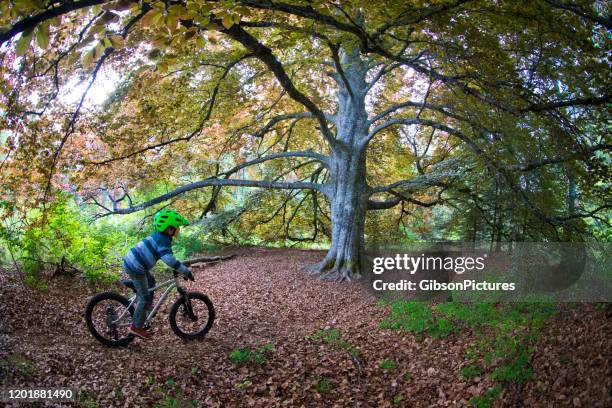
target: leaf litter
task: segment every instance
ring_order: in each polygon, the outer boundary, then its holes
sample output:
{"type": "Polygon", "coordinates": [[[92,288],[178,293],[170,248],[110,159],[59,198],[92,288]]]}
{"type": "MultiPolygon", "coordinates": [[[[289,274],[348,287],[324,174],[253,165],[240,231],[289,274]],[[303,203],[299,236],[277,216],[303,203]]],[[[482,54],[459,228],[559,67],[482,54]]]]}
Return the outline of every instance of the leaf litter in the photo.
{"type": "MultiPolygon", "coordinates": [[[[206,293],[214,303],[217,317],[211,332],[201,341],[185,343],[173,334],[166,320],[171,302],[167,302],[153,322],[153,341],[136,340],[126,348],[108,348],[96,342],[85,326],[83,311],[88,298],[101,289],[92,287],[79,278],[57,277],[48,282],[48,291],[26,290],[9,271],[0,271],[0,386],[67,387],[78,389],[81,407],[96,401],[102,407],[162,406],[171,398],[181,406],[230,407],[434,407],[462,407],[470,398],[482,394],[496,383],[484,375],[465,379],[460,370],[470,364],[465,351],[474,344],[475,335],[466,330],[438,339],[378,328],[386,313],[358,283],[342,284],[321,281],[309,275],[306,268],[324,256],[322,252],[288,249],[232,248],[239,255],[231,260],[202,268],[193,267],[197,282],[184,284],[190,289],[206,293]],[[234,364],[229,355],[237,349],[259,351],[263,357],[245,364],[234,364]],[[396,363],[393,369],[380,369],[380,363],[388,360],[396,363]],[[320,333],[333,333],[329,341],[320,333]]],[[[582,304],[572,308],[563,306],[547,324],[536,346],[532,363],[536,377],[521,387],[507,387],[494,406],[556,406],[583,407],[612,406],[611,388],[612,326],[608,312],[592,305],[582,304]]],[[[112,288],[127,293],[119,284],[112,288]]]]}

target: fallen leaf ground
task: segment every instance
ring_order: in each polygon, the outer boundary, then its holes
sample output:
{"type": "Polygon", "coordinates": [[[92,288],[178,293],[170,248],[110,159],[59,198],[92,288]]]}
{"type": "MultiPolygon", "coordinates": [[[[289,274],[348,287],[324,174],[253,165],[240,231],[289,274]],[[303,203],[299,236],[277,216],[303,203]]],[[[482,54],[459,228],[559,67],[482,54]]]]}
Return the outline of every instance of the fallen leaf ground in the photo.
{"type": "MultiPolygon", "coordinates": [[[[320,259],[322,254],[316,251],[240,248],[236,258],[210,267],[195,269],[197,281],[186,286],[208,294],[215,304],[217,319],[209,335],[201,341],[184,343],[171,332],[167,322],[168,302],[154,323],[154,341],[135,340],[128,348],[110,349],[97,343],[87,331],[82,314],[86,301],[96,290],[77,278],[58,277],[51,281],[47,293],[28,291],[6,271],[0,274],[0,386],[17,385],[75,388],[81,390],[79,406],[146,407],[176,402],[185,406],[195,400],[200,406],[221,407],[354,407],[410,407],[465,406],[472,396],[479,395],[494,384],[486,376],[465,379],[460,371],[470,363],[464,353],[476,340],[467,330],[441,339],[421,338],[405,332],[379,329],[378,325],[387,313],[357,284],[339,284],[320,281],[307,274],[306,267],[320,259]],[[271,342],[275,348],[264,353],[266,363],[237,366],[228,357],[237,348],[257,349],[271,342]],[[355,360],[346,349],[311,337],[325,328],[336,330],[360,356],[355,360]],[[386,370],[379,367],[383,360],[393,361],[397,367],[386,370]]],[[[535,378],[521,387],[507,387],[495,404],[501,406],[558,407],[563,406],[612,407],[611,389],[612,323],[606,311],[591,305],[578,305],[573,307],[564,306],[547,324],[536,347],[533,362],[535,378]]]]}

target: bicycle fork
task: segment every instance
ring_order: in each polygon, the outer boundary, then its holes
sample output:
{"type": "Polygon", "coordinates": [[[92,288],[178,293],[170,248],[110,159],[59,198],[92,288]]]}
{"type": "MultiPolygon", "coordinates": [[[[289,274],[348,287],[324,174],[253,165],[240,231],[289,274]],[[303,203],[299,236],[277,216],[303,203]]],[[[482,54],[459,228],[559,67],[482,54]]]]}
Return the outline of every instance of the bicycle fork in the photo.
{"type": "Polygon", "coordinates": [[[179,287],[178,290],[180,294],[184,299],[183,306],[183,314],[188,317],[194,322],[198,320],[197,316],[194,314],[192,306],[191,301],[187,292],[181,287],[179,287]]]}

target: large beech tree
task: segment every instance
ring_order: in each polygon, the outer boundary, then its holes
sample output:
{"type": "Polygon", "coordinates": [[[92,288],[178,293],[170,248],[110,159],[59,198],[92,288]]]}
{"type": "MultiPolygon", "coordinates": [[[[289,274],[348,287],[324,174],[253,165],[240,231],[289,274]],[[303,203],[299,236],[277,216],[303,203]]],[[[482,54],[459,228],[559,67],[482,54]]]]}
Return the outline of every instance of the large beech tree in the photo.
{"type": "Polygon", "coordinates": [[[610,20],[606,2],[556,0],[502,1],[433,0],[398,1],[144,0],[14,0],[0,4],[1,43],[2,127],[8,137],[2,147],[3,192],[31,203],[49,200],[54,188],[71,188],[99,205],[103,215],[130,213],[166,203],[196,190],[211,191],[201,209],[204,215],[215,210],[220,192],[226,186],[303,191],[302,198],[312,198],[315,219],[328,211],[331,245],[326,257],[311,270],[328,279],[351,280],[359,273],[367,212],[406,205],[432,206],[458,196],[479,197],[479,184],[490,178],[504,185],[514,204],[551,228],[570,232],[584,218],[604,219],[609,206],[605,193],[590,193],[606,183],[606,153],[609,149],[610,20]],[[83,102],[103,73],[116,72],[124,79],[98,112],[83,102]],[[533,188],[534,180],[564,178],[570,199],[566,208],[546,206],[546,191],[533,188]],[[173,175],[177,187],[154,198],[135,201],[129,192],[173,175]],[[77,101],[64,97],[81,80],[77,101]],[[324,210],[320,197],[330,205],[324,210]]]}

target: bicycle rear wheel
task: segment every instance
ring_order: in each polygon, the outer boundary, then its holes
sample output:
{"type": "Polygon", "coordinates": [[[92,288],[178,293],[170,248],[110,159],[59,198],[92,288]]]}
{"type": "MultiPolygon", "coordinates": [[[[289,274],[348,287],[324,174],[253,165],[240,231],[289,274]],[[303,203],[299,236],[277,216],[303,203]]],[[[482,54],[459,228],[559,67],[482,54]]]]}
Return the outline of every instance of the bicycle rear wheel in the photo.
{"type": "Polygon", "coordinates": [[[106,346],[115,347],[126,346],[133,341],[134,337],[128,331],[129,326],[132,322],[132,310],[125,312],[130,302],[120,294],[113,292],[102,292],[92,297],[86,306],[85,317],[88,329],[97,340],[106,346]],[[123,314],[122,320],[116,321],[116,320],[123,314]]]}
{"type": "Polygon", "coordinates": [[[170,325],[175,334],[182,339],[187,340],[193,340],[202,338],[208,333],[212,326],[214,321],[215,315],[213,304],[207,296],[198,292],[190,292],[177,299],[170,310],[169,319],[170,325]]]}

